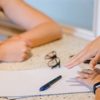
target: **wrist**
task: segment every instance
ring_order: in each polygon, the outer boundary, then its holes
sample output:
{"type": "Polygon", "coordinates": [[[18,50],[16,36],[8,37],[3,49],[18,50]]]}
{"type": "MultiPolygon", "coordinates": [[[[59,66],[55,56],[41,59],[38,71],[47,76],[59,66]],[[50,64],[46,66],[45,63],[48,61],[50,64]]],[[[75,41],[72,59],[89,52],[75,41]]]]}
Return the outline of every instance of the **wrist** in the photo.
{"type": "Polygon", "coordinates": [[[25,42],[26,45],[29,46],[29,40],[28,40],[24,38],[20,35],[17,35],[12,37],[8,40],[16,40],[25,42]]]}
{"type": "Polygon", "coordinates": [[[94,95],[99,88],[100,90],[100,82],[98,82],[93,85],[93,89],[94,95]]]}
{"type": "Polygon", "coordinates": [[[32,41],[31,43],[31,39],[30,41],[29,39],[24,37],[21,35],[19,35],[20,40],[24,41],[25,42],[27,46],[31,47],[32,41]]]}
{"type": "Polygon", "coordinates": [[[96,93],[100,92],[100,88],[97,88],[96,91],[96,93]]]}

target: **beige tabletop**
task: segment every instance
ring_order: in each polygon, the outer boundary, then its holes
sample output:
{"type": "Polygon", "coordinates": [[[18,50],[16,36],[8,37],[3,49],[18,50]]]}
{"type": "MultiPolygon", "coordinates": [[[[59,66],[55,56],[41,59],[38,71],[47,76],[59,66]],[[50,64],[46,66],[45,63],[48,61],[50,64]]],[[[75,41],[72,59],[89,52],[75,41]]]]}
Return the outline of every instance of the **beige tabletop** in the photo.
{"type": "MultiPolygon", "coordinates": [[[[89,41],[84,40],[84,39],[73,36],[69,34],[63,34],[63,38],[60,40],[47,44],[43,46],[37,47],[32,49],[32,52],[33,56],[29,59],[26,61],[18,63],[1,63],[0,66],[0,70],[22,70],[33,69],[43,67],[47,66],[46,65],[45,58],[44,60],[45,55],[54,50],[56,51],[58,56],[59,56],[61,60],[61,64],[64,65],[65,65],[68,60],[69,60],[69,56],[75,54],[83,48],[88,42],[89,41]]],[[[41,96],[25,98],[19,99],[22,100],[94,100],[94,96],[93,93],[77,93],[73,94],[69,94],[57,95],[41,96]]],[[[9,27],[4,28],[4,25],[0,25],[0,33],[5,33],[7,34],[12,33],[16,33],[20,32],[13,28],[7,28],[9,27]]],[[[88,65],[81,65],[81,68],[86,67],[88,67],[88,65]]],[[[4,99],[2,98],[0,98],[0,99],[4,99]]]]}
{"type": "MultiPolygon", "coordinates": [[[[84,40],[76,37],[74,37],[70,35],[63,35],[63,39],[62,39],[58,41],[53,42],[43,46],[35,48],[33,48],[32,52],[33,56],[28,60],[24,62],[18,63],[1,63],[0,66],[0,70],[22,70],[33,69],[42,67],[46,66],[45,60],[44,59],[45,55],[49,53],[51,51],[55,50],[60,58],[61,60],[61,64],[64,65],[68,60],[70,55],[76,54],[76,53],[86,45],[87,41],[84,40]]],[[[74,94],[70,94],[58,95],[38,97],[33,97],[25,99],[25,100],[29,99],[30,100],[56,100],[54,99],[61,100],[94,100],[94,95],[91,93],[76,93],[74,94]]]]}

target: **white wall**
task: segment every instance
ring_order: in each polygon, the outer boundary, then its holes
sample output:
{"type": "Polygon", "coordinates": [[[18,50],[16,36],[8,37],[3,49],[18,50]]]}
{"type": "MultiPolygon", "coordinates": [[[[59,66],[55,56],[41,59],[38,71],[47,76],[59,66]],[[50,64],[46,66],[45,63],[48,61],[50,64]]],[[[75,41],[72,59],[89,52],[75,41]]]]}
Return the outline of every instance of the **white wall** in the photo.
{"type": "Polygon", "coordinates": [[[96,36],[100,36],[100,0],[96,0],[95,10],[96,9],[95,16],[94,29],[95,34],[96,32],[96,36]]]}
{"type": "Polygon", "coordinates": [[[87,29],[92,30],[92,26],[93,14],[93,0],[26,0],[28,3],[35,7],[44,12],[50,16],[57,21],[64,24],[69,25],[77,26],[82,28],[86,28],[87,29]]]}

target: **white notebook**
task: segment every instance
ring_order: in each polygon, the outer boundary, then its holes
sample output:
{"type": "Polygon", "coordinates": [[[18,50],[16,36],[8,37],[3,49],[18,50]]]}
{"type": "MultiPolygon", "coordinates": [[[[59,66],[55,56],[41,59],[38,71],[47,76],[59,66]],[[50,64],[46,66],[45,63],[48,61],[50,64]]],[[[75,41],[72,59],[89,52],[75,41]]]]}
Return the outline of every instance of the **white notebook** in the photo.
{"type": "Polygon", "coordinates": [[[15,96],[15,97],[32,96],[47,95],[52,94],[50,95],[57,94],[70,93],[83,92],[87,92],[91,91],[88,87],[77,81],[75,78],[76,77],[78,72],[81,69],[77,66],[72,69],[68,70],[68,69],[64,67],[52,69],[48,68],[44,68],[31,70],[17,71],[0,71],[0,97],[2,96],[7,97],[11,97],[15,96]],[[62,75],[62,79],[61,79],[57,82],[52,85],[51,87],[46,90],[41,92],[39,91],[40,87],[47,83],[51,80],[60,75],[61,75],[62,75]]]}

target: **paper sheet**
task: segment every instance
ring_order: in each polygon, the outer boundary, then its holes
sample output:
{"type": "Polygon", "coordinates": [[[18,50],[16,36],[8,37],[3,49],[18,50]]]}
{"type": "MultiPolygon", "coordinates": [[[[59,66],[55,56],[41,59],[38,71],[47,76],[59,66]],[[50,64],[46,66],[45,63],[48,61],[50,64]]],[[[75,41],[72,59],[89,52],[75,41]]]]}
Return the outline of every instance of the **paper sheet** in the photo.
{"type": "Polygon", "coordinates": [[[87,92],[92,91],[89,88],[83,85],[79,82],[76,80],[75,79],[76,75],[77,77],[77,72],[81,69],[77,66],[72,69],[68,70],[67,68],[63,67],[54,69],[46,68],[36,69],[32,70],[16,71],[0,71],[0,98],[1,96],[8,97],[13,97],[13,96],[17,97],[21,96],[19,97],[28,96],[33,96],[55,94],[71,93],[82,92],[87,92]],[[46,83],[58,76],[61,75],[62,75],[62,79],[57,82],[51,86],[48,90],[40,92],[39,89],[42,86],[46,83]]]}

